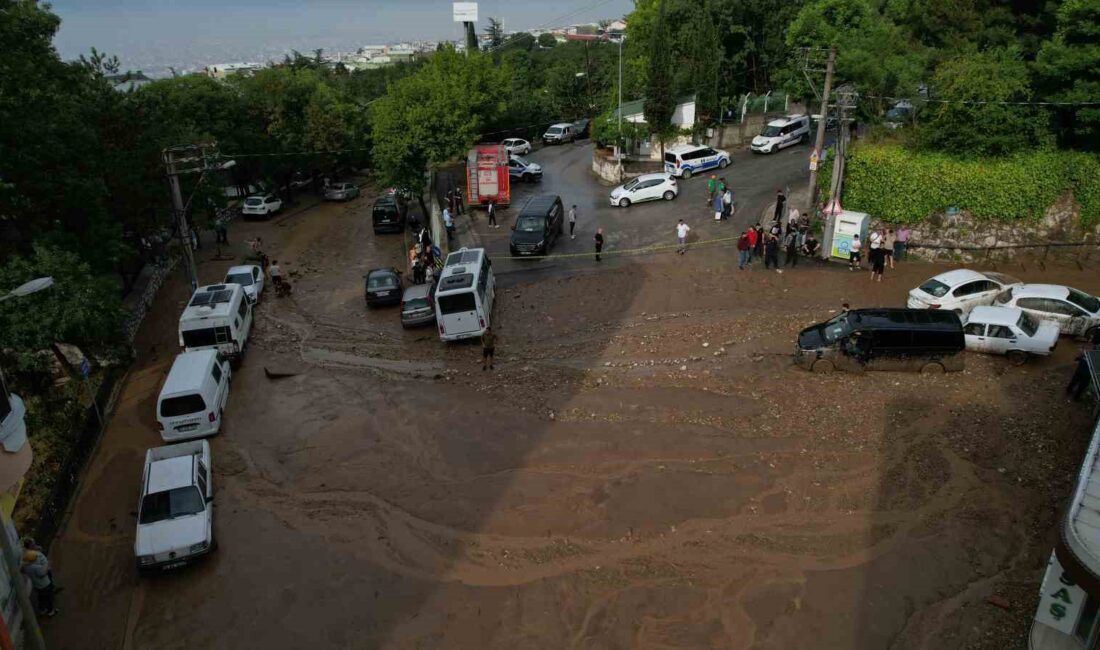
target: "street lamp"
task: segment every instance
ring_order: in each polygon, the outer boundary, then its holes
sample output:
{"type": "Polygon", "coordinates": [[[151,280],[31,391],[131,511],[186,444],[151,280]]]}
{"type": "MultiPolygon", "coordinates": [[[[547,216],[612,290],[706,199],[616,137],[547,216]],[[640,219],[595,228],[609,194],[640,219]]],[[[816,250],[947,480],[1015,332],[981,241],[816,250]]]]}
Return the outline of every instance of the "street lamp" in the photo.
{"type": "MultiPolygon", "coordinates": [[[[45,643],[32,606],[26,584],[21,575],[20,562],[8,533],[10,520],[6,512],[0,507],[0,549],[16,595],[23,618],[24,631],[29,647],[35,650],[45,650],[45,643]]],[[[23,297],[46,289],[54,285],[53,277],[47,276],[29,281],[0,297],[0,302],[16,297],[23,297]]],[[[2,378],[2,370],[0,370],[0,390],[7,391],[2,378]]],[[[6,393],[3,398],[9,399],[6,393]]]]}

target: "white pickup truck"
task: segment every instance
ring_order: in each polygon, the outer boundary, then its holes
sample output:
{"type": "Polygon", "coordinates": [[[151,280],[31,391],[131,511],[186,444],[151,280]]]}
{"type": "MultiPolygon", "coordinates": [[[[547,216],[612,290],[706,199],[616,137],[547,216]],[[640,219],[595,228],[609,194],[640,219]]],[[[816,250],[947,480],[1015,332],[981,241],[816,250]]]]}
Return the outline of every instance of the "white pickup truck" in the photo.
{"type": "Polygon", "coordinates": [[[149,449],[146,454],[135,544],[136,561],[139,571],[165,570],[182,566],[210,552],[215,546],[213,535],[213,493],[210,446],[204,439],[149,449]]]}

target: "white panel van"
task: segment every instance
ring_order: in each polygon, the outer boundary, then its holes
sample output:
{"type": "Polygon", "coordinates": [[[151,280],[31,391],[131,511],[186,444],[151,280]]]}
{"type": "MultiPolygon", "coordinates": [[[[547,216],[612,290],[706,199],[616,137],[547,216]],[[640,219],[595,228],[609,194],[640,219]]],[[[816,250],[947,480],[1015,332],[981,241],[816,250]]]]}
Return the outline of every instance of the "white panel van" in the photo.
{"type": "Polygon", "coordinates": [[[169,442],[202,437],[217,434],[221,427],[223,410],[227,404],[231,374],[230,363],[215,350],[208,349],[192,352],[185,352],[177,356],[161,390],[157,403],[157,419],[162,439],[169,442]]]}

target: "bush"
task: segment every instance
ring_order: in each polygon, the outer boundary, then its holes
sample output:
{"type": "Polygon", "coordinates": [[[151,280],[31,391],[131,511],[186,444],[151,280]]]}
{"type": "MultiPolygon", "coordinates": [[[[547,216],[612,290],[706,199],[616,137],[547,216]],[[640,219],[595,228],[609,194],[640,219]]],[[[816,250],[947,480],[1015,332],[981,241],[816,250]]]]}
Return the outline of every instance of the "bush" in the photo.
{"type": "MultiPolygon", "coordinates": [[[[892,145],[865,145],[854,148],[848,157],[844,191],[844,206],[893,222],[917,222],[948,207],[957,207],[968,211],[977,218],[1002,220],[1037,219],[1065,192],[1071,191],[1081,206],[1081,225],[1092,226],[1100,219],[1100,163],[1095,156],[1079,152],[1041,151],[994,158],[961,159],[940,153],[923,153],[892,145]]],[[[823,188],[828,189],[828,172],[822,170],[823,188]]]]}

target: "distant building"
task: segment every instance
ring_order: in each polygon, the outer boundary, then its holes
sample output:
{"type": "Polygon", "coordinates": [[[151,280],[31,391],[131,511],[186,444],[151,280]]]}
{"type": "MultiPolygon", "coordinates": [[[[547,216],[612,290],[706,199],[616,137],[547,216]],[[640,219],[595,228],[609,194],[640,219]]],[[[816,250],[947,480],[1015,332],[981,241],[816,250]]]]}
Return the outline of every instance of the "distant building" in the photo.
{"type": "Polygon", "coordinates": [[[215,79],[223,79],[229,76],[241,74],[250,75],[263,67],[260,63],[227,63],[225,64],[214,64],[207,66],[203,69],[203,73],[215,79]]]}
{"type": "Polygon", "coordinates": [[[145,75],[140,71],[136,72],[127,72],[122,74],[108,75],[104,77],[112,86],[116,90],[122,92],[129,92],[154,81],[145,75]]]}
{"type": "MultiPolygon", "coordinates": [[[[696,99],[694,95],[679,97],[670,122],[681,129],[690,129],[695,125],[696,113],[696,99]]],[[[644,115],[644,99],[622,103],[622,120],[629,122],[642,124],[646,123],[644,115]]],[[[613,115],[618,118],[618,109],[613,115]]]]}

